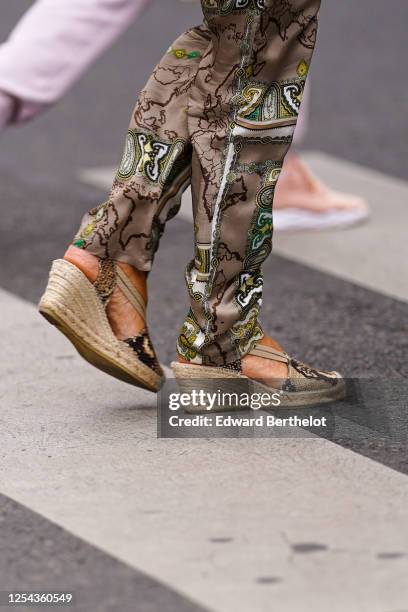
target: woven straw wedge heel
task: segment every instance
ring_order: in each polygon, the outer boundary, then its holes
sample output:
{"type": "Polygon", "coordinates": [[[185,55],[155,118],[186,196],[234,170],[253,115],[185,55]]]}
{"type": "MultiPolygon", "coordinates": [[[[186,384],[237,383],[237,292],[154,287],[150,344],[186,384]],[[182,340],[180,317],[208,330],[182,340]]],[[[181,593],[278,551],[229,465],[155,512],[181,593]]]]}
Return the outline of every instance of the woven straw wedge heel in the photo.
{"type": "MultiPolygon", "coordinates": [[[[234,411],[243,409],[235,399],[238,395],[251,393],[253,390],[252,381],[248,378],[236,372],[223,368],[212,367],[193,365],[184,365],[178,362],[172,362],[171,367],[177,383],[180,393],[186,393],[191,397],[194,392],[198,393],[201,391],[212,396],[221,392],[225,397],[229,397],[230,401],[227,403],[216,403],[210,412],[217,412],[234,411]]],[[[187,406],[183,409],[188,413],[200,414],[208,412],[207,402],[206,401],[201,405],[187,406]]]]}
{"type": "MultiPolygon", "coordinates": [[[[268,346],[258,344],[251,350],[249,354],[280,362],[286,363],[288,367],[288,378],[280,381],[272,380],[267,383],[254,380],[243,375],[238,364],[235,368],[227,367],[213,367],[175,362],[171,364],[180,392],[190,393],[194,390],[212,394],[230,394],[255,393],[268,394],[280,400],[273,403],[274,408],[291,408],[312,406],[334,402],[344,399],[346,395],[346,387],[344,379],[338,372],[324,372],[310,367],[290,357],[285,353],[275,350],[268,346]]],[[[223,402],[215,405],[212,411],[217,412],[247,409],[247,405],[242,405],[239,401],[233,404],[223,402]]],[[[194,407],[185,407],[186,412],[196,413],[201,412],[208,412],[207,407],[194,407]]]]}
{"type": "Polygon", "coordinates": [[[144,304],[140,295],[129,281],[123,271],[110,260],[101,260],[100,272],[97,280],[93,285],[76,266],[65,260],[55,260],[52,266],[47,287],[39,303],[39,311],[47,320],[58,328],[71,342],[84,359],[99,369],[127,383],[153,391],[158,391],[164,380],[164,374],[158,362],[146,330],[134,337],[123,341],[117,339],[113,333],[106,312],[106,305],[114,289],[117,285],[140,313],[145,313],[144,304]]]}

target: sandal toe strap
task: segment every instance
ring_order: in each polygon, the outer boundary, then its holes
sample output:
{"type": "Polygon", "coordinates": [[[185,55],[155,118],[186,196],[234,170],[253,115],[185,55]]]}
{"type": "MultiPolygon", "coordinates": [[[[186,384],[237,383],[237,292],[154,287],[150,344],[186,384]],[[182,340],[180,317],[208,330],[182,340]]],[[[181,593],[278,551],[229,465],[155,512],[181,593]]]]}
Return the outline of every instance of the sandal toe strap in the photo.
{"type": "Polygon", "coordinates": [[[261,357],[275,361],[284,363],[289,364],[291,360],[289,356],[285,353],[277,350],[271,347],[266,345],[259,344],[254,347],[251,350],[248,354],[251,355],[261,357]]]}
{"type": "Polygon", "coordinates": [[[128,300],[141,317],[146,321],[146,306],[142,296],[139,292],[130,281],[124,271],[116,264],[116,271],[117,277],[116,279],[118,288],[122,291],[128,300]]]}

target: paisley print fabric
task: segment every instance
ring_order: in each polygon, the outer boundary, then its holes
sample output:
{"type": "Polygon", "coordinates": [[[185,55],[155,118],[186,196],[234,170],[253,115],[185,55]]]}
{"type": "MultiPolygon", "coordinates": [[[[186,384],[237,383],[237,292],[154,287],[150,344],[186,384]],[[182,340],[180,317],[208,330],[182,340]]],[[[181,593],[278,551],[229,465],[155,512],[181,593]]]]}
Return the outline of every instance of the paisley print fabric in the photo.
{"type": "Polygon", "coordinates": [[[319,0],[202,0],[204,23],[187,31],[174,42],[153,72],[137,101],[125,141],[123,156],[108,200],[85,216],[74,241],[75,245],[103,258],[111,258],[128,263],[140,270],[150,271],[166,223],[177,213],[183,191],[191,183],[196,251],[186,269],[186,279],[191,305],[179,337],[177,352],[192,362],[221,366],[237,362],[264,335],[259,320],[263,288],[262,265],[272,248],[273,215],[272,206],[275,188],[284,157],[290,145],[301,102],[316,36],[319,0]]]}

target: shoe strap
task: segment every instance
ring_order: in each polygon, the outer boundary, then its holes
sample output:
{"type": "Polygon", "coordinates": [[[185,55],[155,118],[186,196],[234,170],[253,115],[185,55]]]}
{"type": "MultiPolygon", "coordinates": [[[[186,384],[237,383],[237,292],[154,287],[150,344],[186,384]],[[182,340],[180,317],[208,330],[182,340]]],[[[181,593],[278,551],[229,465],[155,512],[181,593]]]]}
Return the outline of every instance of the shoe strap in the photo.
{"type": "Polygon", "coordinates": [[[286,353],[278,351],[267,345],[258,344],[254,347],[251,350],[248,354],[251,355],[261,357],[275,361],[284,363],[289,364],[290,362],[290,357],[286,353]]]}
{"type": "Polygon", "coordinates": [[[103,303],[106,305],[114,290],[116,285],[116,278],[115,263],[112,259],[106,258],[99,258],[99,268],[98,275],[94,283],[94,287],[103,303]]]}
{"type": "Polygon", "coordinates": [[[133,307],[144,320],[146,319],[146,307],[143,298],[139,292],[130,281],[126,274],[115,261],[109,258],[99,258],[99,271],[94,287],[105,305],[107,304],[116,286],[121,290],[133,307]]]}
{"type": "Polygon", "coordinates": [[[146,306],[142,296],[138,290],[134,286],[129,279],[125,272],[116,264],[116,280],[118,288],[122,291],[125,296],[134,308],[143,319],[146,320],[146,306]]]}

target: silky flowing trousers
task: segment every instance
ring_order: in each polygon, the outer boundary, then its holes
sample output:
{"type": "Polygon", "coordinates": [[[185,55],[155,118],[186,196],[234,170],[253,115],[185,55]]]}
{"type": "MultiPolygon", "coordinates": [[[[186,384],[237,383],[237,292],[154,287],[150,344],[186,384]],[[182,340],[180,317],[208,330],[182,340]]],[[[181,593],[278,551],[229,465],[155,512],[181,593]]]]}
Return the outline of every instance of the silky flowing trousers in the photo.
{"type": "Polygon", "coordinates": [[[139,270],[149,271],[167,221],[178,212],[183,191],[191,184],[194,220],[195,254],[186,269],[186,281],[190,299],[190,308],[179,336],[177,350],[188,361],[210,365],[230,365],[240,360],[264,335],[259,319],[263,287],[262,264],[271,251],[273,226],[272,207],[275,188],[285,155],[291,143],[317,33],[317,17],[320,0],[201,0],[204,23],[185,32],[174,42],[155,69],[137,101],[126,138],[123,156],[108,200],[90,211],[84,218],[73,244],[101,258],[110,258],[130,264],[139,270]]]}

